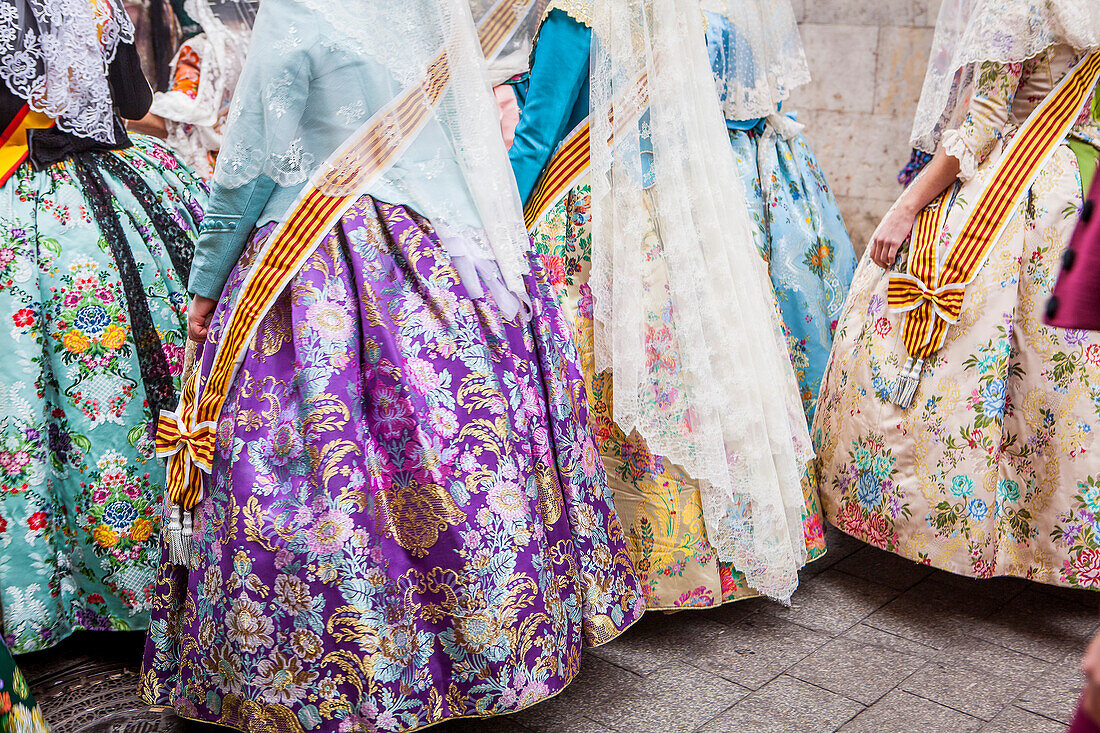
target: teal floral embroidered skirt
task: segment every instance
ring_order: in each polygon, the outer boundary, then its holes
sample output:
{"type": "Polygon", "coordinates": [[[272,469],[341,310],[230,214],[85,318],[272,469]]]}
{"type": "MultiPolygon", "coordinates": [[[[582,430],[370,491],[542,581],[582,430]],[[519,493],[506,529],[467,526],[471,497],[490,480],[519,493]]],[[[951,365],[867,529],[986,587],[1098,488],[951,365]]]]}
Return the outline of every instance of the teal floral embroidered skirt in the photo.
{"type": "Polygon", "coordinates": [[[140,629],[148,626],[151,588],[160,553],[158,508],[163,488],[163,474],[148,427],[154,411],[173,402],[184,351],[186,300],[183,270],[187,270],[206,194],[200,181],[174,155],[150,139],[134,135],[134,145],[122,151],[87,153],[37,172],[24,163],[0,189],[0,413],[0,594],[4,637],[14,654],[51,647],[75,630],[140,629]]]}

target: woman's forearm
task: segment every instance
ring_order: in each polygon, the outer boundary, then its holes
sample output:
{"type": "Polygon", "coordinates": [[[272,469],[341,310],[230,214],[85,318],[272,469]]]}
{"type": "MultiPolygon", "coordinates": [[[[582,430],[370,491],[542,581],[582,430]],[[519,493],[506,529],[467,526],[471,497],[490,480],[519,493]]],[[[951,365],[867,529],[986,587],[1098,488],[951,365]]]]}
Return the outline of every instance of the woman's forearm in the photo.
{"type": "Polygon", "coordinates": [[[161,117],[152,113],[148,113],[142,118],[138,120],[132,120],[127,123],[127,129],[133,132],[154,136],[163,139],[167,139],[168,134],[165,120],[161,117]]]}
{"type": "Polygon", "coordinates": [[[958,178],[960,171],[960,164],[957,158],[946,154],[941,148],[929,163],[898,199],[895,207],[902,208],[908,213],[915,215],[935,199],[958,178]]]}

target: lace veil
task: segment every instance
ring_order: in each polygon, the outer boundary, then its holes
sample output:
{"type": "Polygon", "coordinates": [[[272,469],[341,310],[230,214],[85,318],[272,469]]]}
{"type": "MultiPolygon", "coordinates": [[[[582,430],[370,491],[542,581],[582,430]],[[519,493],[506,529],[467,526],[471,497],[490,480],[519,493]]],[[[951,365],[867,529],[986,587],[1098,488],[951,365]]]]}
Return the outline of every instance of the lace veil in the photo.
{"type": "Polygon", "coordinates": [[[726,17],[729,25],[715,73],[726,120],[749,120],[768,116],[776,111],[780,103],[788,98],[791,90],[809,82],[811,78],[793,10],[789,0],[701,0],[704,11],[726,17]]]}
{"type": "MultiPolygon", "coordinates": [[[[214,182],[235,189],[264,174],[282,186],[299,186],[311,178],[327,193],[338,195],[369,193],[384,202],[406,204],[428,219],[452,254],[476,263],[491,285],[501,280],[492,266],[494,260],[507,288],[493,293],[501,299],[508,291],[523,300],[529,241],[524,225],[520,200],[499,129],[499,119],[468,0],[262,0],[253,29],[252,48],[265,51],[249,54],[230,108],[227,129],[214,174],[214,182]],[[326,184],[327,161],[363,124],[383,119],[388,140],[399,145],[399,155],[385,159],[386,171],[362,190],[356,182],[346,191],[326,184]],[[444,69],[441,97],[434,106],[423,86],[431,66],[444,69]]],[[[519,310],[519,302],[499,303],[504,310],[519,310]]]]}
{"type": "MultiPolygon", "coordinates": [[[[533,39],[537,33],[546,4],[546,0],[519,0],[520,4],[527,4],[524,14],[517,24],[513,33],[489,61],[490,81],[494,86],[503,83],[514,76],[527,72],[529,68],[533,39]]],[[[480,25],[490,12],[502,3],[513,3],[517,0],[468,0],[475,24],[480,25]]]]}
{"type": "Polygon", "coordinates": [[[801,520],[804,501],[800,481],[812,451],[793,369],[782,332],[766,267],[753,242],[746,203],[714,85],[698,0],[620,0],[594,3],[592,63],[592,272],[597,370],[612,369],[615,421],[627,434],[636,428],[651,450],[680,465],[700,482],[707,536],[720,557],[745,573],[751,586],[776,599],[789,599],[806,556],[801,520]],[[629,118],[629,110],[649,108],[640,120],[629,118]]]}
{"type": "Polygon", "coordinates": [[[958,126],[965,115],[976,68],[983,62],[1020,63],[1041,53],[1051,46],[1065,44],[1079,51],[1089,50],[1100,46],[1100,4],[1093,0],[944,0],[940,10],[926,74],[914,121],[911,137],[911,146],[933,154],[945,132],[958,126]]]}
{"type": "Polygon", "coordinates": [[[114,105],[107,75],[119,44],[134,41],[134,28],[120,0],[0,0],[0,77],[11,92],[28,103],[31,108],[53,119],[60,129],[81,137],[112,143],[116,142],[114,105]]]}

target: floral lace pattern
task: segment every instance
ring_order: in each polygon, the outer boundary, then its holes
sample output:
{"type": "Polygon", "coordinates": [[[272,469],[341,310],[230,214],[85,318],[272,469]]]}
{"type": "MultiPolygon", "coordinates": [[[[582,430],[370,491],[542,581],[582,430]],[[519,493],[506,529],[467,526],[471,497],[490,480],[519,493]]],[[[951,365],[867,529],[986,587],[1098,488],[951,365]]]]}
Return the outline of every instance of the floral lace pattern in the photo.
{"type": "Polygon", "coordinates": [[[99,0],[93,4],[85,0],[39,0],[19,4],[9,0],[0,5],[0,77],[12,93],[24,100],[35,110],[55,120],[58,128],[82,137],[88,137],[109,143],[115,142],[115,115],[112,95],[108,81],[108,70],[119,44],[134,41],[134,28],[120,0],[99,0]]]}
{"type": "Polygon", "coordinates": [[[750,120],[767,116],[775,112],[793,89],[810,82],[810,73],[790,0],[702,0],[702,7],[708,14],[707,37],[721,36],[720,51],[714,56],[715,76],[725,118],[729,120],[750,120]]]}
{"type": "Polygon", "coordinates": [[[793,592],[806,553],[800,526],[804,502],[800,482],[811,452],[802,405],[765,266],[754,246],[737,168],[718,106],[697,0],[693,10],[674,0],[626,0],[596,5],[592,70],[592,139],[613,141],[615,145],[592,145],[592,286],[596,370],[610,370],[615,397],[613,420],[627,435],[636,429],[653,453],[665,456],[700,481],[707,537],[721,559],[744,571],[752,587],[769,596],[787,600],[793,592]],[[621,128],[622,109],[646,110],[639,123],[621,128]],[[647,71],[645,89],[637,84],[647,71]]]}
{"type": "MultiPolygon", "coordinates": [[[[744,575],[729,563],[720,561],[709,540],[704,522],[700,484],[666,457],[653,454],[638,433],[627,435],[617,427],[612,416],[614,401],[611,374],[596,372],[593,345],[592,297],[588,284],[591,255],[591,197],[588,182],[581,182],[536,224],[531,237],[557,299],[571,324],[584,374],[589,401],[589,418],[615,500],[616,509],[626,530],[632,561],[642,583],[648,610],[710,607],[758,595],[744,575]]],[[[815,491],[805,492],[801,527],[809,561],[825,554],[822,516],[815,491]]],[[[652,355],[670,368],[677,362],[674,351],[666,348],[652,355]]],[[[646,241],[653,248],[659,243],[654,231],[646,241]]],[[[654,340],[668,343],[667,336],[654,340]]]]}
{"type": "Polygon", "coordinates": [[[1000,65],[1019,65],[1056,46],[1063,46],[1079,54],[1100,47],[1100,7],[1091,0],[944,0],[940,9],[927,70],[914,120],[911,137],[911,146],[930,153],[935,152],[946,132],[957,127],[966,115],[973,85],[983,83],[979,69],[985,63],[1000,65]]]}
{"type": "MultiPolygon", "coordinates": [[[[230,110],[214,181],[231,189],[244,186],[263,174],[284,187],[300,186],[312,177],[328,194],[351,197],[366,192],[381,200],[407,202],[440,229],[456,232],[479,231],[481,235],[461,243],[478,259],[496,263],[510,292],[522,299],[529,238],[523,223],[522,209],[500,131],[498,110],[488,87],[488,70],[466,0],[263,0],[253,30],[253,47],[270,49],[269,53],[251,55],[246,61],[230,110]],[[338,153],[360,128],[371,121],[383,124],[384,166],[365,180],[344,171],[349,157],[338,153]],[[423,89],[429,71],[438,59],[447,59],[448,81],[435,102],[423,89]],[[363,100],[370,113],[366,119],[334,113],[355,100],[363,100]],[[419,114],[395,114],[389,105],[400,101],[419,114]]],[[[371,170],[363,160],[351,165],[371,170]]]]}

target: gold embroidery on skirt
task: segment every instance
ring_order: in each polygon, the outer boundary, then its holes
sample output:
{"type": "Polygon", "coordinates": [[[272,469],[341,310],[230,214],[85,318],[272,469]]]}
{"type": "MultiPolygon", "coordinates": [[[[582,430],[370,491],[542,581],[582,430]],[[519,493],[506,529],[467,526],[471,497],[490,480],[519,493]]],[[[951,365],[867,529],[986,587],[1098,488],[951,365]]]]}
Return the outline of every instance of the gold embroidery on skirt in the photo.
{"type": "Polygon", "coordinates": [[[400,485],[396,482],[376,493],[376,512],[379,529],[390,534],[400,546],[408,550],[415,556],[424,558],[437,541],[441,532],[445,531],[449,525],[456,525],[466,521],[466,515],[442,486],[432,483],[400,485]]]}

